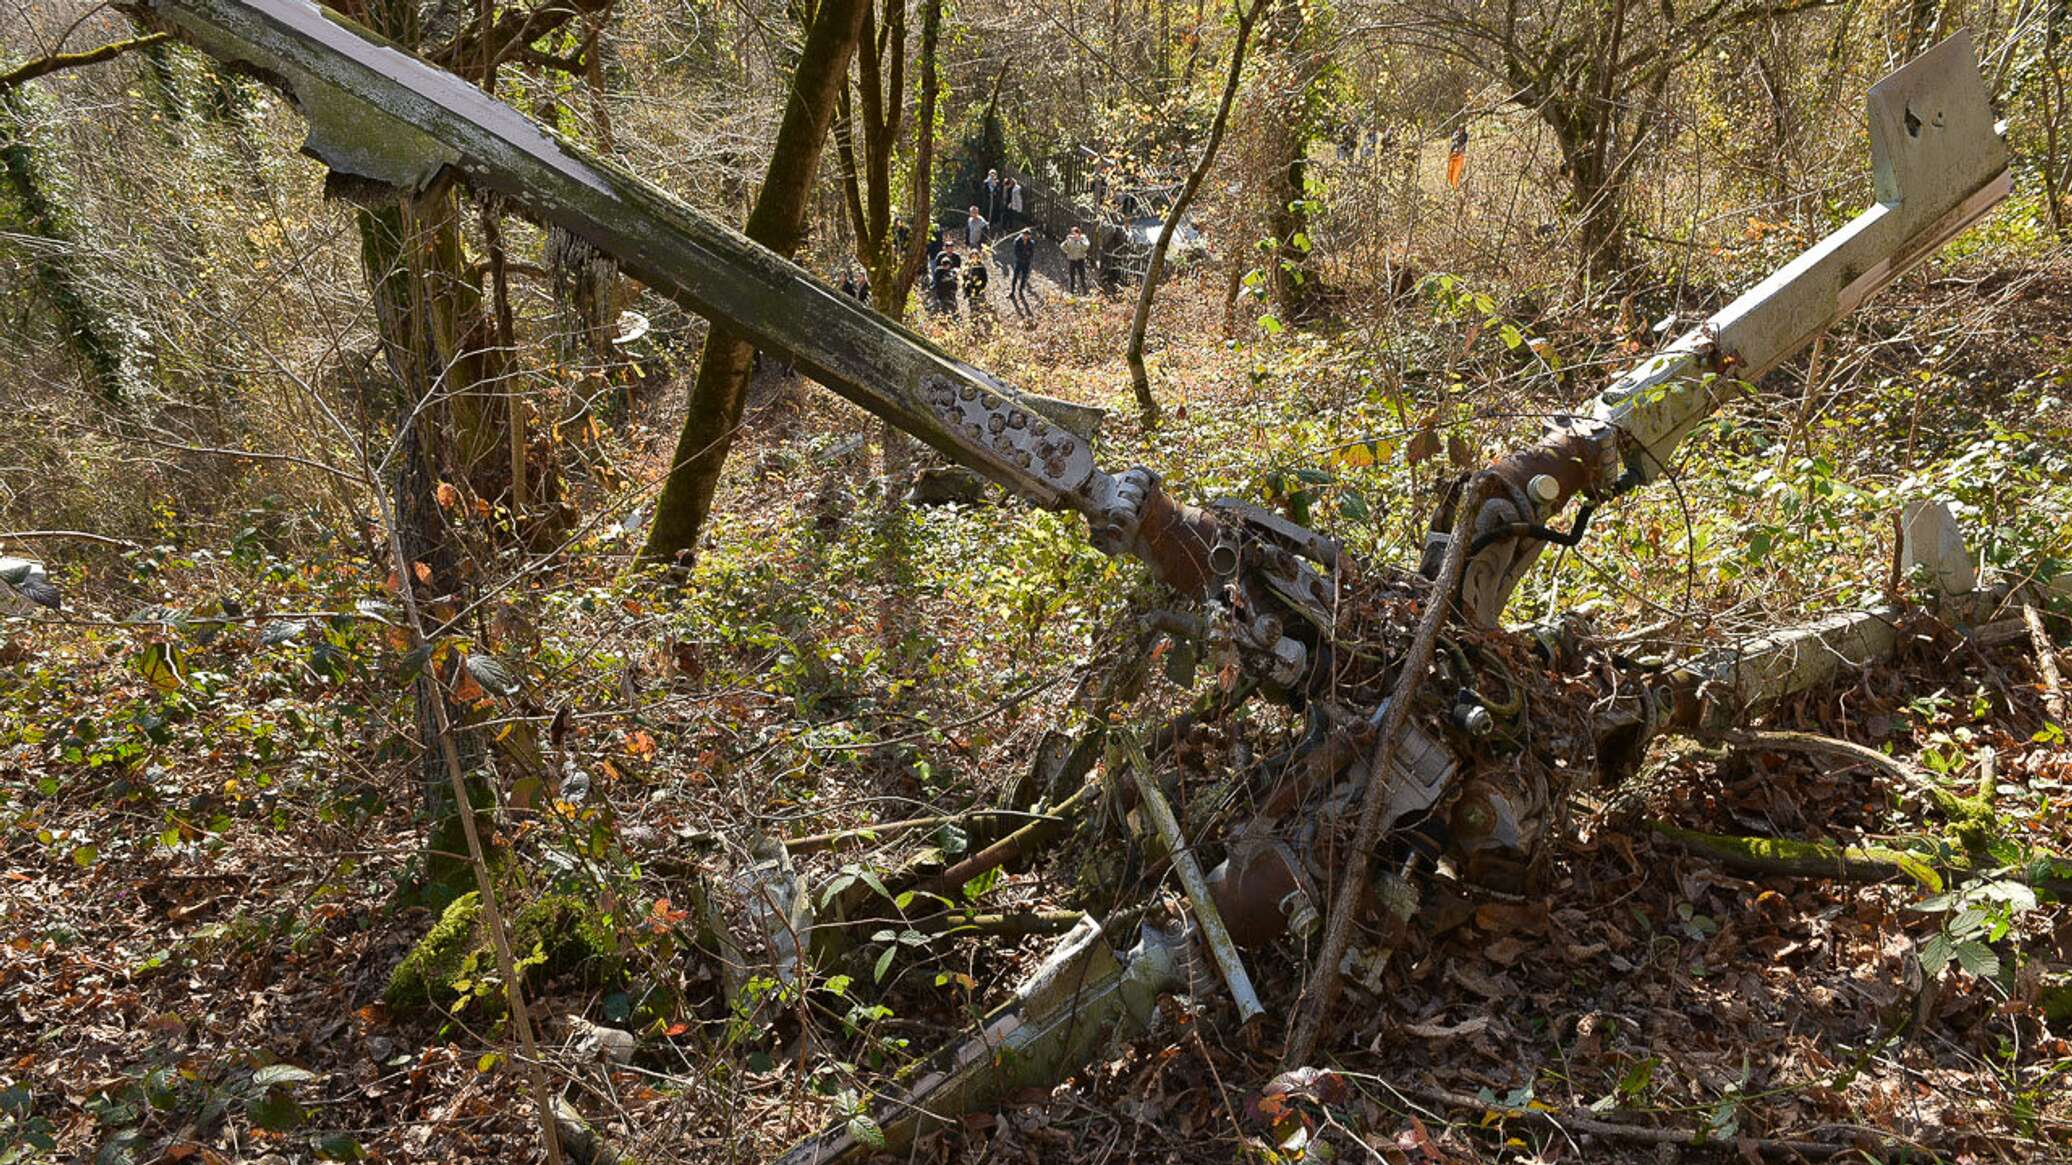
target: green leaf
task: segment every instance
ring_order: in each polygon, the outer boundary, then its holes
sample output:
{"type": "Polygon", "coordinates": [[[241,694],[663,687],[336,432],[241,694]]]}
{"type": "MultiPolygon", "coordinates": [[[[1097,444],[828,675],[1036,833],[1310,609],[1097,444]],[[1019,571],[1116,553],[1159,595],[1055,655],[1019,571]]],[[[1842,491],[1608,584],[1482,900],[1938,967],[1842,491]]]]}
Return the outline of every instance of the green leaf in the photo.
{"type": "Polygon", "coordinates": [[[160,691],[169,692],[179,689],[185,682],[184,655],[175,645],[165,642],[156,642],[149,645],[131,661],[140,675],[160,691]]]}
{"type": "Polygon", "coordinates": [[[335,1133],[320,1138],[316,1144],[316,1153],[320,1159],[336,1161],[357,1161],[366,1159],[366,1152],[357,1140],[345,1133],[335,1133]]]}
{"type": "Polygon", "coordinates": [[[965,882],[962,887],[962,892],[968,901],[976,902],[986,893],[998,885],[1004,878],[1002,867],[995,866],[984,871],[965,882]]]}
{"type": "Polygon", "coordinates": [[[316,1074],[306,1069],[291,1064],[281,1063],[263,1067],[254,1072],[252,1079],[254,1086],[265,1087],[312,1082],[318,1078],[316,1074]]]}
{"type": "Polygon", "coordinates": [[[852,976],[838,974],[829,977],[824,984],[824,989],[837,996],[844,996],[853,981],[852,976]]]}
{"type": "Polygon", "coordinates": [[[254,1124],[261,1128],[276,1132],[286,1132],[298,1125],[304,1117],[303,1109],[295,1099],[283,1090],[270,1090],[263,1095],[254,1098],[246,1104],[247,1114],[254,1124]]]}
{"type": "Polygon", "coordinates": [[[98,858],[98,847],[92,844],[84,844],[73,849],[70,856],[73,862],[82,868],[90,868],[98,858]]]}
{"type": "Polygon", "coordinates": [[[1285,329],[1283,325],[1273,314],[1262,314],[1257,321],[1260,328],[1271,336],[1279,336],[1285,329]]]}
{"type": "Polygon", "coordinates": [[[890,900],[892,896],[884,884],[876,874],[867,869],[860,869],[857,876],[880,897],[890,900]]]}
{"type": "Polygon", "coordinates": [[[856,875],[852,873],[843,873],[830,880],[823,891],[819,906],[823,909],[827,908],[836,896],[853,884],[856,879],[856,875]]]}
{"type": "Polygon", "coordinates": [[[1999,958],[1991,948],[1979,941],[1966,941],[1955,946],[1955,955],[1958,963],[1968,973],[1979,978],[1995,978],[1999,975],[2001,966],[1999,958]]]}
{"type": "Polygon", "coordinates": [[[850,1135],[873,1150],[884,1150],[887,1146],[887,1141],[883,1132],[874,1120],[867,1115],[860,1113],[851,1117],[847,1126],[850,1135]]]}
{"type": "Polygon", "coordinates": [[[876,962],[873,973],[874,982],[882,982],[890,967],[898,947],[894,945],[886,948],[876,962]]]}
{"type": "Polygon", "coordinates": [[[1939,975],[1952,959],[1951,943],[1946,935],[1938,933],[1927,940],[1920,949],[1919,958],[1925,973],[1931,976],[1939,975]]]}

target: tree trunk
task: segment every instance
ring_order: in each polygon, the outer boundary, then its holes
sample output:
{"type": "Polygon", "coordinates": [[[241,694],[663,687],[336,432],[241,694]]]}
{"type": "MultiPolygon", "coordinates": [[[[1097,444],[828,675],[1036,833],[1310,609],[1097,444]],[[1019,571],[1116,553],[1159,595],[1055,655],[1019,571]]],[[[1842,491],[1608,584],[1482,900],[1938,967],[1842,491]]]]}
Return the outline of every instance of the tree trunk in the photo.
{"type": "MultiPolygon", "coordinates": [[[[381,350],[394,379],[398,450],[390,492],[394,512],[388,516],[412,568],[396,585],[413,588],[434,618],[450,618],[450,599],[463,588],[461,561],[438,500],[438,486],[449,474],[466,482],[481,497],[495,501],[509,485],[509,466],[504,435],[505,410],[497,405],[509,356],[497,344],[463,254],[457,188],[449,181],[388,205],[361,207],[356,213],[363,274],[368,283],[381,350]]],[[[417,718],[427,744],[418,772],[431,824],[424,879],[428,887],[457,890],[470,875],[461,815],[437,740],[442,719],[433,702],[446,698],[429,664],[416,682],[417,718]]],[[[413,0],[377,0],[351,14],[405,46],[416,46],[421,30],[413,0]]],[[[479,775],[484,742],[459,719],[452,734],[478,812],[490,802],[479,775]]]]}
{"type": "MultiPolygon", "coordinates": [[[[919,66],[921,86],[915,123],[915,158],[909,217],[913,224],[904,249],[883,248],[887,256],[883,272],[873,274],[873,297],[878,310],[896,319],[902,315],[914,280],[925,262],[928,236],[933,232],[933,163],[939,79],[937,58],[943,0],[924,0],[919,66]]],[[[888,477],[901,472],[911,459],[911,443],[907,436],[888,423],[881,426],[881,465],[888,477]]]]}
{"type": "Polygon", "coordinates": [[[1563,169],[1569,183],[1571,200],[1579,217],[1580,252],[1586,273],[1598,284],[1615,280],[1625,272],[1628,260],[1623,185],[1615,165],[1599,142],[1615,132],[1607,120],[1557,100],[1542,104],[1541,115],[1553,131],[1563,159],[1563,169]]]}
{"type": "Polygon", "coordinates": [[[1265,90],[1263,136],[1269,168],[1264,177],[1263,218],[1273,243],[1267,283],[1271,305],[1282,318],[1292,321],[1311,317],[1318,307],[1318,288],[1311,260],[1307,210],[1307,152],[1314,130],[1311,93],[1318,80],[1310,46],[1315,39],[1302,6],[1290,4],[1279,7],[1267,22],[1266,43],[1274,61],[1265,90]]]}
{"type": "MultiPolygon", "coordinates": [[[[821,0],[803,49],[763,183],[745,228],[748,237],[788,258],[801,240],[815,173],[869,0],[821,0]]],[[[688,411],[642,556],[647,561],[674,562],[691,554],[710,510],[720,473],[738,425],[754,348],[730,327],[714,322],[708,334],[688,411]]]]}
{"type": "Polygon", "coordinates": [[[27,259],[54,313],[64,341],[83,364],[105,405],[121,406],[136,372],[136,360],[129,338],[131,331],[109,308],[91,280],[91,270],[57,186],[31,136],[33,122],[29,93],[16,85],[0,90],[0,171],[4,171],[5,191],[0,197],[0,226],[37,240],[27,259]]]}
{"type": "Polygon", "coordinates": [[[1217,111],[1201,155],[1187,177],[1181,191],[1169,211],[1148,258],[1145,276],[1140,288],[1125,353],[1144,426],[1150,427],[1158,421],[1159,406],[1152,392],[1144,359],[1144,344],[1151,307],[1176,225],[1181,221],[1215,159],[1227,127],[1230,110],[1239,87],[1246,50],[1254,23],[1273,0],[1255,0],[1249,13],[1242,8],[1243,0],[1235,0],[1237,23],[1231,61],[1217,111]]]}

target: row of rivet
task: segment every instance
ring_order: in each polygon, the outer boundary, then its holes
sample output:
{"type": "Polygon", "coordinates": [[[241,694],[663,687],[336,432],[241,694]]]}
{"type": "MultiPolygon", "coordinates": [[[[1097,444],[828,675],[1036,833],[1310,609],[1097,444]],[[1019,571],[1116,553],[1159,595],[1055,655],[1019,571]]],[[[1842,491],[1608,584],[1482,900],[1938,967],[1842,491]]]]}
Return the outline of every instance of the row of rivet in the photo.
{"type": "Polygon", "coordinates": [[[938,418],[976,442],[990,447],[1022,468],[1031,470],[1040,459],[1043,474],[1050,479],[1063,479],[1067,469],[1067,461],[1078,449],[1077,440],[1052,428],[1043,419],[973,384],[954,385],[947,377],[931,375],[922,382],[925,397],[938,418]],[[983,423],[973,419],[967,406],[975,404],[984,418],[983,423]]]}

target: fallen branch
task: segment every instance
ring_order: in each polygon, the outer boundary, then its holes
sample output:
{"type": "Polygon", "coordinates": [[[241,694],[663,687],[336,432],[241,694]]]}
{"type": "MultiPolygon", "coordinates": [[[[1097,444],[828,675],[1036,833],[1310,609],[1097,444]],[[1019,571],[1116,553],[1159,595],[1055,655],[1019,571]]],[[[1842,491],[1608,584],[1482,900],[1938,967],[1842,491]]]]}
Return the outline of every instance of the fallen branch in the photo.
{"type": "Polygon", "coordinates": [[[987,809],[958,814],[908,819],[832,831],[783,841],[785,848],[795,856],[835,849],[851,842],[869,842],[918,829],[933,829],[948,825],[971,828],[1011,821],[1035,822],[1047,819],[1054,815],[987,809]]]}
{"type": "Polygon", "coordinates": [[[2063,724],[2067,718],[2067,703],[2062,676],[2056,658],[2056,650],[2047,633],[2040,614],[2033,604],[2023,603],[2022,616],[2034,650],[2045,694],[2045,708],[2053,721],[2063,724]]]}
{"type": "Polygon", "coordinates": [[[52,530],[21,530],[17,531],[0,531],[0,542],[17,539],[26,540],[55,540],[60,539],[84,541],[127,549],[139,548],[141,544],[123,539],[82,531],[52,530]]]}
{"type": "Polygon", "coordinates": [[[1078,791],[1054,808],[1051,814],[1034,820],[917,886],[918,892],[943,896],[952,895],[967,882],[991,869],[1023,860],[1064,836],[1079,813],[1095,799],[1101,788],[1099,782],[1086,782],[1078,791]]]}
{"type": "Polygon", "coordinates": [[[1943,891],[1943,876],[1919,855],[1880,846],[1841,846],[1809,841],[1711,834],[1683,829],[1660,822],[1648,822],[1649,831],[1700,856],[1710,858],[1738,872],[1767,876],[1823,877],[1862,882],[1882,882],[1900,878],[1911,879],[1935,894],[1943,891]]]}
{"type": "Polygon", "coordinates": [[[1715,739],[1734,746],[1823,754],[1871,766],[1894,777],[1909,788],[1940,805],[1952,795],[1925,770],[1904,760],[1849,741],[1814,733],[1788,730],[1734,729],[1716,734],[1715,739]]]}
{"type": "Polygon", "coordinates": [[[1060,934],[1070,931],[1084,915],[1082,911],[1064,910],[1031,910],[1001,913],[948,912],[906,924],[925,933],[961,932],[1001,937],[1019,937],[1060,934]]]}
{"type": "Polygon", "coordinates": [[[1151,818],[1168,851],[1169,861],[1194,909],[1195,920],[1239,1012],[1241,1024],[1249,1021],[1265,1012],[1236,946],[1216,907],[1200,865],[1171,806],[1162,793],[1141,750],[1132,739],[1127,744],[1129,766],[1140,804],[1151,818]]]}
{"type": "Polygon", "coordinates": [[[1412,1087],[1399,1088],[1390,1085],[1391,1090],[1408,1099],[1435,1106],[1498,1114],[1509,1119],[1542,1118],[1566,1135],[1581,1134],[1639,1143],[1742,1152],[1750,1149],[1765,1157],[1823,1159],[1853,1152],[1867,1153],[1882,1161],[1903,1146],[1881,1140],[1870,1146],[1788,1138],[1714,1138],[1699,1130],[1658,1127],[1609,1122],[1575,1110],[1554,1111],[1516,1109],[1482,1098],[1430,1088],[1412,1087]]]}

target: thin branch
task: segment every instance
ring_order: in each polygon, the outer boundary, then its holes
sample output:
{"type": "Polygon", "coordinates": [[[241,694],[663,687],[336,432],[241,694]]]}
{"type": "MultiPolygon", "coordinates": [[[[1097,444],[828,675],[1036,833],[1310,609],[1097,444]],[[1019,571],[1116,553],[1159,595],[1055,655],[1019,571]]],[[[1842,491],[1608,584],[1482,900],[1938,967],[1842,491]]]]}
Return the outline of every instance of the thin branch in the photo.
{"type": "Polygon", "coordinates": [[[0,531],[0,542],[11,540],[72,540],[85,541],[127,549],[138,548],[141,544],[127,540],[83,531],[55,530],[21,530],[17,531],[0,531]]]}
{"type": "Polygon", "coordinates": [[[99,46],[91,49],[68,53],[58,52],[30,60],[0,75],[0,93],[54,72],[107,61],[130,51],[167,41],[171,34],[157,32],[99,46]]]}

